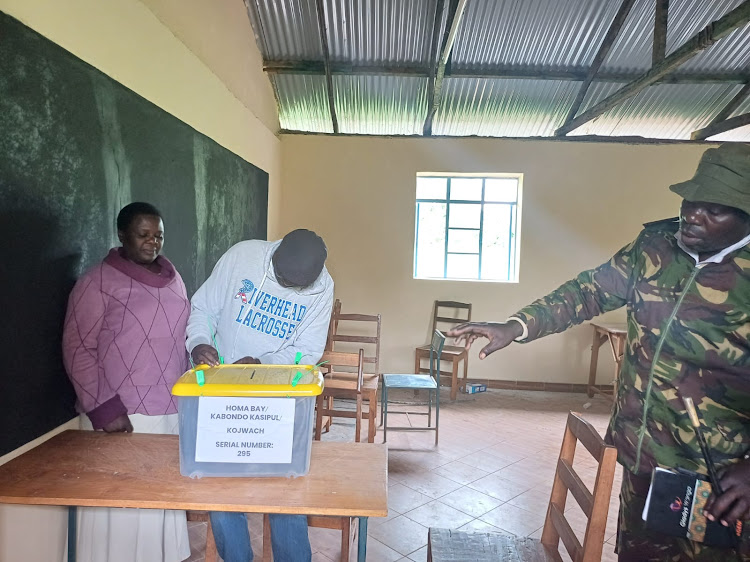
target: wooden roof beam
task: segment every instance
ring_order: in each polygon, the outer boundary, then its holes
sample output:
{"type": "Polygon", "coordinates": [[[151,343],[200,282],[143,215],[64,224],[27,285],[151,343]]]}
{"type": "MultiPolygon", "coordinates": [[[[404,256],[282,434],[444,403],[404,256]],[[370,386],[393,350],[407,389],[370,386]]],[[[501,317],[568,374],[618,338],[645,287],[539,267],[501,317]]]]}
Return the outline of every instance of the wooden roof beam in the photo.
{"type": "Polygon", "coordinates": [[[750,124],[750,113],[745,113],[710,125],[702,129],[694,131],[691,135],[691,140],[704,140],[712,136],[731,130],[750,124]]]}
{"type": "Polygon", "coordinates": [[[652,54],[652,67],[662,62],[666,55],[666,45],[668,20],[669,0],[655,0],[655,9],[654,30],[652,54]]]}
{"type": "Polygon", "coordinates": [[[598,103],[557,130],[555,135],[564,135],[608,111],[622,102],[634,96],[691,58],[698,52],[708,47],[738,28],[745,25],[750,19],[750,0],[744,2],[716,21],[711,23],[663,60],[640,77],[598,103]]]}
{"type": "MultiPolygon", "coordinates": [[[[530,67],[497,67],[489,69],[475,70],[464,68],[446,70],[445,77],[496,79],[494,78],[574,81],[584,81],[588,73],[587,68],[573,67],[566,69],[547,69],[530,67]]],[[[430,78],[431,68],[421,66],[377,65],[367,65],[361,66],[340,62],[331,62],[330,69],[332,75],[346,74],[351,75],[381,75],[406,76],[430,78]]],[[[702,72],[685,74],[668,74],[659,79],[659,83],[684,84],[745,84],[750,78],[750,72],[702,72]]],[[[264,71],[268,73],[291,74],[325,75],[325,67],[323,61],[264,61],[264,71]]],[[[594,78],[594,82],[607,82],[626,83],[631,82],[642,75],[636,73],[601,71],[594,78]]]]}
{"type": "Polygon", "coordinates": [[[580,87],[567,115],[563,126],[571,121],[576,115],[593,80],[607,56],[633,5],[636,0],[623,0],[589,68],[586,77],[580,87]]]}
{"type": "Polygon", "coordinates": [[[442,20],[445,7],[445,0],[437,0],[431,42],[430,59],[429,57],[430,67],[428,71],[428,79],[427,92],[433,92],[437,71],[438,62],[437,55],[439,42],[440,26],[442,20]]]}
{"type": "Polygon", "coordinates": [[[451,7],[448,25],[447,26],[440,57],[438,61],[435,75],[433,91],[428,91],[428,111],[423,130],[424,136],[430,136],[432,133],[432,128],[433,120],[441,101],[442,93],[442,87],[445,74],[446,65],[452,50],[459,24],[466,6],[467,0],[451,0],[451,7]]]}
{"type": "Polygon", "coordinates": [[[325,20],[325,13],[323,0],[316,0],[316,7],[323,57],[323,62],[326,79],[327,91],[329,108],[334,134],[339,133],[339,127],[335,107],[334,88],[333,88],[329,49],[327,35],[327,26],[325,20]]]}
{"type": "Polygon", "coordinates": [[[740,90],[716,116],[708,125],[713,125],[726,120],[742,103],[750,94],[750,79],[740,90]]]}

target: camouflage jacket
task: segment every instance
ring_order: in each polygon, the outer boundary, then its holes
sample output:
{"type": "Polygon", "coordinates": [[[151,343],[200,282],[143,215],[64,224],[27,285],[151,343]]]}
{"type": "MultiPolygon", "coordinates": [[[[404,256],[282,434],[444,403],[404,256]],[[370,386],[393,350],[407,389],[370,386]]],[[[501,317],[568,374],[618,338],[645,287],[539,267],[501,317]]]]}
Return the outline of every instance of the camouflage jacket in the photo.
{"type": "Polygon", "coordinates": [[[705,473],[706,467],[681,397],[692,397],[704,421],[704,432],[716,464],[723,464],[741,458],[750,446],[750,245],[730,254],[719,264],[696,265],[695,261],[678,246],[675,237],[677,221],[661,221],[645,228],[635,241],[621,249],[605,264],[583,273],[514,315],[527,323],[529,341],[557,332],[611,310],[627,306],[627,343],[614,410],[608,431],[608,440],[617,446],[619,462],[634,473],[645,475],[655,466],[678,467],[705,473]]]}

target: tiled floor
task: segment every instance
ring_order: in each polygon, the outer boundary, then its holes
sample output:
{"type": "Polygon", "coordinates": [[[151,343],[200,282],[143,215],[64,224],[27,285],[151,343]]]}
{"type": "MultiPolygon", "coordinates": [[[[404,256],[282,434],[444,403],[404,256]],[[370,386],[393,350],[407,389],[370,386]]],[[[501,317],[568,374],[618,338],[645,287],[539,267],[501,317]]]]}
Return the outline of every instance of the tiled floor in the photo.
{"type": "MultiPolygon", "coordinates": [[[[568,411],[578,411],[603,433],[608,420],[610,401],[599,396],[590,401],[582,394],[490,390],[478,395],[462,395],[452,404],[442,393],[439,446],[434,447],[434,434],[425,432],[389,433],[389,516],[369,519],[367,561],[426,561],[427,529],[432,526],[466,530],[504,532],[521,536],[540,537],[557,458],[568,411]]],[[[340,533],[332,530],[311,528],[309,532],[314,562],[326,562],[340,560],[340,533]]],[[[602,561],[613,561],[620,475],[618,469],[613,490],[602,561]]],[[[205,523],[191,523],[192,562],[202,562],[205,542],[205,523]]],[[[584,450],[577,453],[575,465],[590,487],[596,474],[596,464],[584,450]]],[[[353,420],[336,419],[331,432],[323,440],[352,440],[353,420]]],[[[566,514],[582,542],[586,519],[571,496],[566,514]]],[[[256,560],[260,560],[263,522],[258,514],[248,517],[256,560]]],[[[424,424],[424,417],[399,416],[393,424],[424,424]]],[[[378,431],[376,442],[382,442],[382,431],[378,431]]],[[[403,395],[402,400],[414,399],[409,395],[403,395]]]]}

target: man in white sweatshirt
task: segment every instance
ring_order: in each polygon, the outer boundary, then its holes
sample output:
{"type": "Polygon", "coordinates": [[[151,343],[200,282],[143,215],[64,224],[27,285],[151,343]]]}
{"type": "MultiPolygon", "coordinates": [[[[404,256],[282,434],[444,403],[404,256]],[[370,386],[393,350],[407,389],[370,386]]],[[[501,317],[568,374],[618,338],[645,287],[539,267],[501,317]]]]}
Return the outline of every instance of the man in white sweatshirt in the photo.
{"type": "MultiPolygon", "coordinates": [[[[297,354],[302,353],[302,363],[313,364],[318,362],[324,350],[333,299],[334,283],[325,266],[327,251],[323,240],[312,231],[301,229],[288,233],[281,241],[269,242],[257,240],[243,241],[230,248],[218,261],[211,275],[195,294],[191,302],[191,313],[187,327],[187,348],[195,364],[219,365],[221,352],[224,363],[294,364],[297,354]]],[[[276,562],[299,562],[312,560],[307,530],[306,515],[270,515],[273,557],[276,562]]],[[[224,562],[251,562],[253,557],[245,514],[212,512],[210,516],[218,551],[224,562]]]]}

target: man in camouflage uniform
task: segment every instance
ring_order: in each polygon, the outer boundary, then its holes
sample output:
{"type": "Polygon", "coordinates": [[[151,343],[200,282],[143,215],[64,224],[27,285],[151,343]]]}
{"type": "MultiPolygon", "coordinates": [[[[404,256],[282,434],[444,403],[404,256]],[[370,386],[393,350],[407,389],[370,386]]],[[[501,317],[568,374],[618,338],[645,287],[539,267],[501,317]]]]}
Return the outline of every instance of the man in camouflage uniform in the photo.
{"type": "Polygon", "coordinates": [[[467,347],[480,336],[491,340],[480,352],[481,359],[514,341],[527,342],[567,329],[605,312],[626,306],[628,341],[607,439],[618,448],[618,461],[624,466],[618,533],[618,552],[620,561],[711,561],[737,558],[734,552],[646,530],[641,515],[653,467],[682,468],[706,474],[707,469],[681,398],[692,397],[707,427],[706,437],[715,463],[721,466],[720,479],[725,494],[710,499],[705,509],[709,517],[733,525],[734,521],[750,519],[750,379],[750,145],[726,144],[705,153],[693,179],[669,188],[684,198],[679,218],[647,224],[636,240],[617,252],[607,263],[583,273],[510,317],[505,323],[467,323],[449,332],[447,336],[465,338],[467,347]]]}

